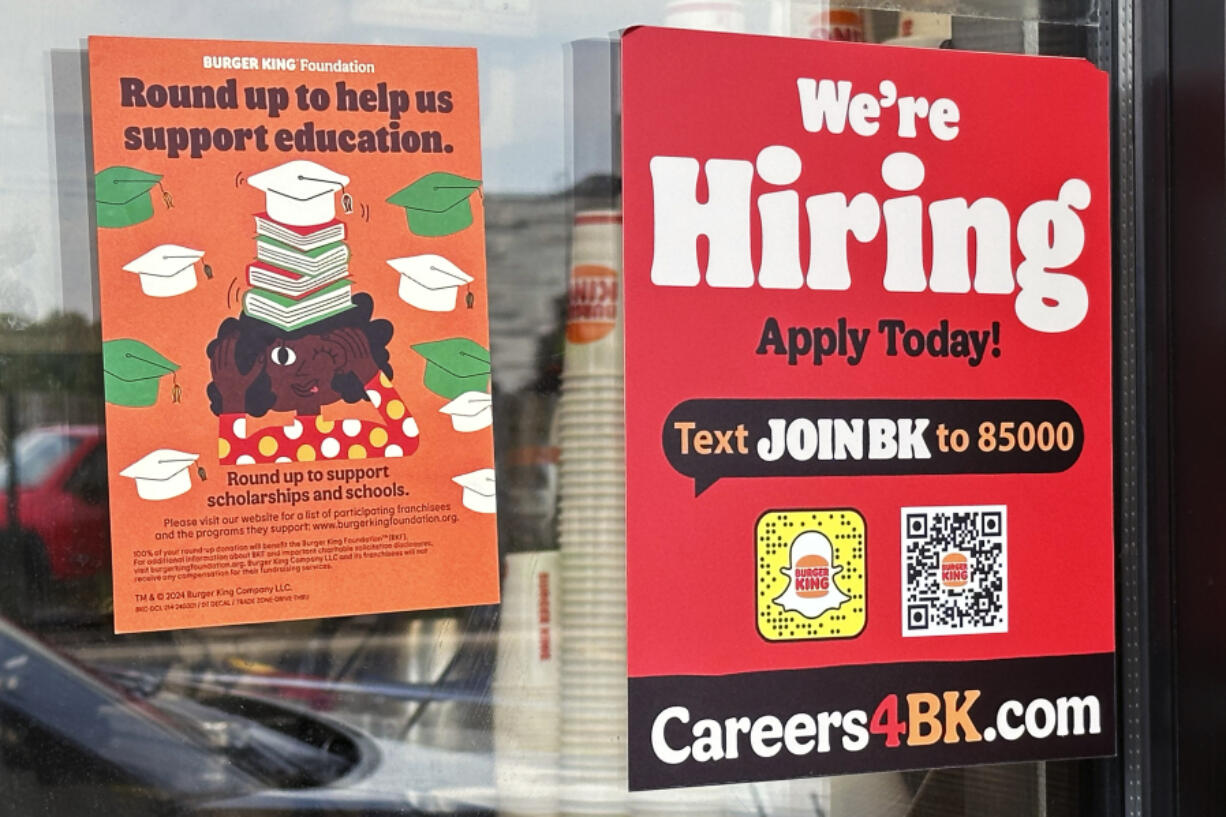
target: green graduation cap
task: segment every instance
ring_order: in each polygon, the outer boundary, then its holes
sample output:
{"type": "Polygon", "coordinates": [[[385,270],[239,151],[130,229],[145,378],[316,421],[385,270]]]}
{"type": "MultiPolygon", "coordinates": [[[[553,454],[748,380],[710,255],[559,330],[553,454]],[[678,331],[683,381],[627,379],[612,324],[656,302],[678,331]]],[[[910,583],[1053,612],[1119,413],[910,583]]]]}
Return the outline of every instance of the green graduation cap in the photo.
{"type": "Polygon", "coordinates": [[[469,198],[481,185],[481,181],[470,179],[447,172],[437,171],[423,176],[386,199],[389,203],[405,208],[409,230],[418,236],[433,237],[450,235],[469,227],[472,222],[472,212],[469,198]]]}
{"type": "Polygon", "coordinates": [[[152,217],[153,207],[150,190],[161,181],[162,176],[126,166],[111,166],[97,173],[95,177],[95,196],[98,227],[119,228],[138,224],[152,217]]]}
{"type": "Polygon", "coordinates": [[[451,400],[468,391],[486,391],[491,368],[489,352],[485,348],[468,338],[458,337],[417,344],[410,347],[427,360],[423,381],[426,388],[438,395],[451,400]]]}
{"type": "Polygon", "coordinates": [[[102,343],[102,358],[104,373],[105,400],[115,405],[130,407],[144,407],[153,405],[157,400],[159,380],[166,375],[177,371],[180,367],[143,342],[135,339],[121,338],[102,343]]]}

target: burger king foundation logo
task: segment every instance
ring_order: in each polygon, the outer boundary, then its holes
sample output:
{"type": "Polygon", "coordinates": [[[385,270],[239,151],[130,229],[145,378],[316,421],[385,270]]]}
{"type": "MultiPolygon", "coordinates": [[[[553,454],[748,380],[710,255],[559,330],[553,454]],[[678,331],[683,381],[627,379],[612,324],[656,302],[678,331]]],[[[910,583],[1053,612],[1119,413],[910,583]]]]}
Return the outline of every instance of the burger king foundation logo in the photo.
{"type": "Polygon", "coordinates": [[[853,509],[807,509],[784,511],[769,511],[759,518],[756,528],[756,602],[758,631],[766,640],[781,641],[855,637],[866,624],[865,527],[863,516],[853,509]]]}

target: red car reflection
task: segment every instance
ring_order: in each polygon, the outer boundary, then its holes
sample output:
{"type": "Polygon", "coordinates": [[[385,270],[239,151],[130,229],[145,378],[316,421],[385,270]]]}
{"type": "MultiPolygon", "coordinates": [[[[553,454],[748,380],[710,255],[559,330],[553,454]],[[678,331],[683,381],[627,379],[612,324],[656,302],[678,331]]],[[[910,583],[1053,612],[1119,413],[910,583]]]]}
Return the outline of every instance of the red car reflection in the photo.
{"type": "Polygon", "coordinates": [[[110,545],[104,432],[98,425],[40,427],[17,436],[11,456],[0,462],[0,532],[18,532],[26,564],[21,565],[26,581],[35,589],[48,582],[88,577],[110,567],[110,545]],[[9,518],[10,468],[15,460],[17,524],[11,527],[9,518]]]}

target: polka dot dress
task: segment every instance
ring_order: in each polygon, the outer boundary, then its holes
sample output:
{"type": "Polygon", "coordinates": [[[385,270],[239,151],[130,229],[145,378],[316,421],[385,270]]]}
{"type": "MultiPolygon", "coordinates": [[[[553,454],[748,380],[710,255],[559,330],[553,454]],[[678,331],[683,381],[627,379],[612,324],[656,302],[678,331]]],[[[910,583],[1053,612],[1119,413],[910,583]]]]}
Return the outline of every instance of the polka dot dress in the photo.
{"type": "Polygon", "coordinates": [[[261,429],[249,437],[246,416],[241,414],[225,414],[220,417],[218,448],[219,461],[223,465],[241,465],[259,463],[305,462],[335,459],[356,459],[409,456],[417,449],[420,429],[387,377],[380,373],[366,385],[366,396],[383,417],[383,423],[346,419],[338,422],[318,417],[301,416],[286,426],[261,429]]]}

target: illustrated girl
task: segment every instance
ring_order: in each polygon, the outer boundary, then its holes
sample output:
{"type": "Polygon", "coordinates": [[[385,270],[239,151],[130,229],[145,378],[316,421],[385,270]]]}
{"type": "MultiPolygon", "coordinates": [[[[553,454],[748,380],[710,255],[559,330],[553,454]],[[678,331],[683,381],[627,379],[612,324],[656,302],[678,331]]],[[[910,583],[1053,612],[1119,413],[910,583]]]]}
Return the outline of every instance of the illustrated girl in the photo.
{"type": "Polygon", "coordinates": [[[367,293],[354,293],[350,309],[289,332],[244,313],[224,320],[207,348],[213,378],[207,388],[211,409],[219,418],[219,456],[221,465],[409,456],[419,444],[417,424],[392,385],[392,372],[387,345],[394,331],[390,321],[372,318],[373,301],[367,293]],[[379,412],[381,423],[358,419],[324,420],[320,408],[341,401],[351,404],[367,401],[379,412]],[[270,411],[296,412],[296,418],[287,425],[248,430],[248,419],[261,417],[270,411]]]}

